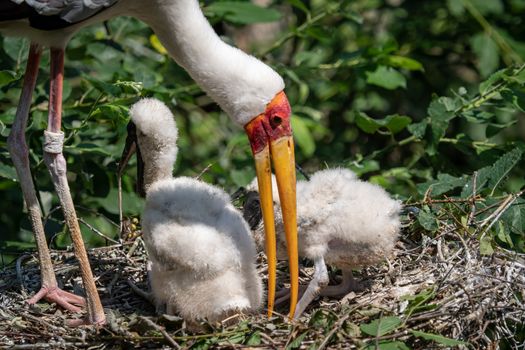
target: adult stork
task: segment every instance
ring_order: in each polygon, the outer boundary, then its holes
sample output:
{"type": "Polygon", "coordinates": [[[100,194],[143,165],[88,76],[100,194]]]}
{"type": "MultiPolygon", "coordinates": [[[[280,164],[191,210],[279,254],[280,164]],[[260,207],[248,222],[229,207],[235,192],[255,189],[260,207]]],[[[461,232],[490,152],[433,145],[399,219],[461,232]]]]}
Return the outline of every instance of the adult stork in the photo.
{"type": "Polygon", "coordinates": [[[0,3],[0,32],[9,35],[29,37],[31,43],[20,101],[8,141],[8,145],[21,185],[36,239],[41,267],[42,287],[28,302],[34,303],[43,298],[56,303],[69,310],[78,311],[82,301],[79,297],[58,289],[45,237],[40,212],[30,173],[28,151],[24,133],[27,123],[32,94],[34,90],[42,47],[49,47],[51,52],[50,67],[51,74],[48,123],[44,136],[44,159],[58,194],[79,262],[87,299],[87,318],[82,322],[92,324],[101,324],[105,322],[104,312],[97,292],[82,239],[66,178],[66,163],[62,153],[64,135],[61,130],[62,90],[64,59],[64,49],[69,39],[80,29],[90,24],[122,15],[133,16],[149,24],[174,60],[181,65],[209,96],[238,124],[244,127],[249,139],[254,157],[266,230],[266,251],[269,263],[268,314],[272,313],[275,291],[275,276],[276,256],[271,175],[271,157],[277,178],[287,236],[292,296],[290,306],[290,318],[294,313],[298,289],[298,269],[294,153],[294,147],[290,123],[290,106],[284,91],[284,82],[278,73],[257,59],[221,41],[204,16],[197,0],[5,0],[0,3]]]}

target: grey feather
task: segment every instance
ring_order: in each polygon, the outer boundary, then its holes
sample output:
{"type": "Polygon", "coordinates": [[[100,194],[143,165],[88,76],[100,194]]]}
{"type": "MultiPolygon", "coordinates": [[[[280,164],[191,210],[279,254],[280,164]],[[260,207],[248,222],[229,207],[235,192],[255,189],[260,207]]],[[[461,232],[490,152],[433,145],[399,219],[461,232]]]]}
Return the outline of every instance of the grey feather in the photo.
{"type": "Polygon", "coordinates": [[[76,23],[84,20],[90,17],[104,9],[116,3],[119,0],[10,0],[19,4],[25,1],[30,6],[40,15],[47,16],[57,15],[62,19],[70,23],[76,23]]]}

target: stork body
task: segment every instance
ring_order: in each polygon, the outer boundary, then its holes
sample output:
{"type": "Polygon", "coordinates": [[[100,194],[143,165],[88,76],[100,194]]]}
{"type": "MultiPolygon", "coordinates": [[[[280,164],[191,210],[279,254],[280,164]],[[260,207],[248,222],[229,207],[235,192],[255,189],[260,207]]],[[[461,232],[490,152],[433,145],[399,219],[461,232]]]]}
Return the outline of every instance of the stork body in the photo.
{"type": "MultiPolygon", "coordinates": [[[[85,322],[92,324],[103,324],[105,319],[85,250],[66,178],[66,162],[62,153],[64,135],[61,130],[62,92],[64,61],[64,49],[71,36],[87,25],[121,15],[134,16],[150,25],[170,54],[238,125],[244,126],[250,140],[256,163],[257,173],[261,183],[261,196],[269,209],[271,202],[271,191],[269,187],[270,148],[278,178],[289,242],[290,268],[293,294],[297,297],[298,275],[296,229],[294,156],[290,122],[290,107],[283,91],[284,85],[282,78],[264,63],[221,41],[203,15],[197,0],[5,0],[0,3],[0,34],[29,37],[31,44],[21,97],[8,141],[8,147],[20,181],[36,240],[41,267],[42,288],[29,302],[34,303],[43,298],[53,301],[72,311],[80,311],[74,304],[83,304],[83,299],[58,289],[45,238],[40,211],[30,172],[27,144],[24,135],[43,46],[49,47],[51,54],[51,69],[48,126],[44,136],[44,159],[52,177],[79,261],[87,299],[88,317],[85,322]]],[[[275,264],[270,266],[269,313],[273,304],[275,269],[275,264]]],[[[273,234],[273,217],[264,216],[269,237],[273,234]]],[[[275,247],[266,250],[270,261],[275,261],[275,247]]],[[[292,297],[290,314],[295,307],[294,295],[292,297]]]]}
{"type": "MultiPolygon", "coordinates": [[[[391,254],[398,236],[400,227],[399,213],[401,209],[401,203],[393,199],[380,187],[358,179],[353,172],[345,169],[330,169],[317,172],[313,174],[310,181],[297,181],[299,255],[313,261],[315,269],[313,278],[299,302],[296,310],[295,317],[299,316],[313,299],[319,294],[333,296],[345,294],[356,286],[352,276],[352,269],[368,266],[381,262],[391,254]],[[328,286],[328,275],[326,264],[335,265],[343,271],[343,280],[339,286],[328,286]]],[[[254,230],[256,240],[259,246],[264,237],[255,212],[249,208],[258,208],[257,197],[248,196],[244,214],[254,230]]],[[[276,213],[277,251],[279,260],[283,258],[284,246],[281,219],[278,212],[280,204],[276,199],[275,204],[276,213]]],[[[254,183],[247,188],[254,189],[254,183]]]]}
{"type": "Polygon", "coordinates": [[[132,122],[136,125],[139,153],[144,162],[144,183],[147,195],[142,221],[143,234],[151,263],[150,279],[152,290],[157,306],[166,305],[169,315],[177,312],[188,321],[205,318],[211,321],[217,321],[234,312],[257,310],[262,303],[262,284],[255,267],[256,248],[247,224],[230,202],[229,197],[223,190],[195,179],[186,177],[172,178],[171,173],[177,152],[176,143],[177,133],[172,114],[162,102],[152,99],[143,99],[135,104],[130,112],[132,122]]]}

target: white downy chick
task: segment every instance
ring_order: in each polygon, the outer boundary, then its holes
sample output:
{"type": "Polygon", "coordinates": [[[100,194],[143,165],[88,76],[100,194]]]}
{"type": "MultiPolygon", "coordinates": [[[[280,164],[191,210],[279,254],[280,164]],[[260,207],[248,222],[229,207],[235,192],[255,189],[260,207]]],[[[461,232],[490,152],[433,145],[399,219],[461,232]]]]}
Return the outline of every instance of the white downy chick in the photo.
{"type": "Polygon", "coordinates": [[[256,248],[247,224],[231,204],[228,196],[223,190],[195,179],[186,177],[172,178],[172,170],[177,152],[176,142],[177,132],[172,113],[162,102],[154,99],[143,99],[135,104],[130,111],[131,119],[136,126],[138,146],[144,162],[144,183],[147,195],[142,220],[142,231],[151,262],[150,279],[153,295],[158,306],[166,305],[167,313],[172,314],[176,312],[189,321],[205,318],[212,322],[220,320],[236,312],[248,312],[260,308],[262,300],[262,284],[255,267],[256,248]]]}
{"type": "MultiPolygon", "coordinates": [[[[315,271],[313,278],[296,308],[295,319],[300,315],[317,294],[329,296],[343,295],[356,287],[351,270],[379,263],[391,254],[398,236],[401,225],[399,216],[401,208],[401,202],[391,198],[387,192],[379,186],[359,180],[354,173],[346,169],[336,168],[315,172],[309,181],[297,181],[297,208],[299,255],[314,261],[315,271]],[[343,271],[343,280],[339,286],[327,286],[329,280],[326,264],[335,265],[343,271]]],[[[248,195],[244,208],[244,215],[254,231],[254,236],[259,247],[264,246],[264,233],[258,213],[258,195],[248,195]]],[[[273,193],[277,238],[277,251],[278,259],[286,259],[286,247],[279,197],[273,193]]],[[[246,188],[250,191],[257,191],[256,179],[246,188]]],[[[278,188],[273,184],[274,192],[278,188]]]]}

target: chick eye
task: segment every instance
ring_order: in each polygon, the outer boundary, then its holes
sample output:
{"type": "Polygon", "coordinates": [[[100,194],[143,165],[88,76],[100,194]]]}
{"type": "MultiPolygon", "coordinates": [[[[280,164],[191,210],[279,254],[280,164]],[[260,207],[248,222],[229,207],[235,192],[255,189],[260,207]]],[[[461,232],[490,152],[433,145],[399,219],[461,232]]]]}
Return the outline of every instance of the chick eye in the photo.
{"type": "Polygon", "coordinates": [[[270,121],[271,127],[275,129],[276,128],[280,125],[282,124],[282,118],[280,116],[276,115],[275,115],[271,117],[270,121]]]}

